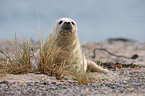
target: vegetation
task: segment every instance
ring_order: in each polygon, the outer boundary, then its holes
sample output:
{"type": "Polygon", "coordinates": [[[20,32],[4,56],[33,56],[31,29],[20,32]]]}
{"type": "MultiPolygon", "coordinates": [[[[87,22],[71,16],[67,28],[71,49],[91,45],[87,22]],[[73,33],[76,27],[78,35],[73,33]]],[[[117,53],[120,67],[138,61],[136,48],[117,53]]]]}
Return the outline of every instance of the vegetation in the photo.
{"type": "Polygon", "coordinates": [[[84,69],[82,65],[82,67],[81,70],[77,70],[73,65],[74,64],[65,64],[65,60],[64,57],[67,58],[67,54],[66,56],[65,51],[61,50],[57,45],[56,47],[55,43],[52,38],[53,36],[53,34],[51,34],[49,38],[46,41],[44,45],[44,41],[40,33],[39,50],[36,55],[36,49],[34,52],[34,48],[37,44],[38,46],[38,42],[34,44],[29,40],[21,40],[16,37],[14,42],[10,42],[13,46],[11,53],[7,52],[7,50],[3,51],[0,51],[0,53],[6,57],[6,59],[2,58],[0,58],[1,62],[0,66],[1,74],[6,75],[6,73],[15,74],[22,74],[32,72],[37,72],[33,68],[34,59],[37,66],[38,64],[38,71],[45,74],[53,76],[56,76],[57,79],[60,79],[64,77],[65,76],[69,76],[77,80],[78,82],[78,84],[83,84],[88,85],[88,82],[89,84],[91,78],[90,77],[89,78],[90,74],[88,71],[87,73],[82,69],[84,69]],[[58,61],[62,63],[58,65],[55,59],[60,60],[58,61]],[[20,44],[18,44],[19,42],[20,44]],[[21,46],[19,45],[21,44],[21,46]]]}

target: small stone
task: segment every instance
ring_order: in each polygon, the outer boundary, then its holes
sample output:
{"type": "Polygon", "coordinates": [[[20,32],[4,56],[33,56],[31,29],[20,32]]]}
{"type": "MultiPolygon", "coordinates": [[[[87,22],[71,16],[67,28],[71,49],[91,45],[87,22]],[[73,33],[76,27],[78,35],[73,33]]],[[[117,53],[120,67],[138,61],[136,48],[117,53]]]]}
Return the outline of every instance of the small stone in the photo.
{"type": "Polygon", "coordinates": [[[139,84],[135,84],[135,86],[143,86],[145,84],[141,83],[137,83],[139,84]]]}
{"type": "Polygon", "coordinates": [[[44,91],[42,91],[42,95],[45,96],[48,94],[44,91]]]}
{"type": "Polygon", "coordinates": [[[52,84],[56,84],[56,82],[54,81],[52,82],[50,83],[52,84]]]}
{"type": "Polygon", "coordinates": [[[74,92],[70,89],[69,89],[65,92],[67,93],[71,93],[74,92]]]}
{"type": "Polygon", "coordinates": [[[20,91],[21,89],[22,88],[19,87],[15,88],[16,90],[20,91]]]}
{"type": "Polygon", "coordinates": [[[60,82],[64,82],[64,80],[60,80],[60,82]]]}
{"type": "Polygon", "coordinates": [[[68,80],[69,83],[74,83],[74,81],[72,80],[68,80]]]}
{"type": "Polygon", "coordinates": [[[10,95],[14,95],[16,94],[12,91],[11,91],[7,94],[10,95]]]}
{"type": "Polygon", "coordinates": [[[29,82],[28,81],[27,86],[34,86],[29,82]]]}
{"type": "Polygon", "coordinates": [[[27,87],[28,89],[32,89],[34,87],[28,86],[27,87]]]}
{"type": "Polygon", "coordinates": [[[114,93],[119,93],[119,91],[117,90],[113,90],[114,93]]]}
{"type": "Polygon", "coordinates": [[[88,96],[85,94],[80,94],[80,96],[88,96]]]}
{"type": "Polygon", "coordinates": [[[120,92],[123,93],[125,91],[121,89],[120,92]]]}
{"type": "Polygon", "coordinates": [[[113,86],[113,83],[112,83],[105,84],[109,87],[113,86]]]}
{"type": "Polygon", "coordinates": [[[36,82],[33,84],[38,84],[40,82],[36,82]]]}
{"type": "Polygon", "coordinates": [[[2,94],[2,90],[0,90],[0,96],[2,94]]]}
{"type": "Polygon", "coordinates": [[[134,88],[130,89],[127,89],[128,94],[129,93],[132,93],[134,90],[134,88]]]}
{"type": "Polygon", "coordinates": [[[7,88],[2,88],[2,90],[7,91],[9,89],[7,88]]]}
{"type": "Polygon", "coordinates": [[[115,85],[115,86],[120,87],[120,84],[118,83],[116,84],[115,85]]]}
{"type": "Polygon", "coordinates": [[[32,94],[32,96],[36,96],[36,91],[33,91],[32,94]]]}
{"type": "Polygon", "coordinates": [[[112,89],[116,89],[116,86],[111,86],[112,89]]]}
{"type": "Polygon", "coordinates": [[[92,91],[93,93],[94,90],[89,88],[89,90],[87,90],[91,92],[92,91]]]}
{"type": "Polygon", "coordinates": [[[42,78],[42,81],[44,81],[44,78],[42,78]]]}
{"type": "Polygon", "coordinates": [[[145,93],[145,90],[141,90],[142,93],[145,93]]]}
{"type": "Polygon", "coordinates": [[[69,80],[69,78],[64,78],[64,80],[69,80]]]}
{"type": "Polygon", "coordinates": [[[34,83],[35,86],[38,86],[41,85],[37,82],[34,83]]]}
{"type": "Polygon", "coordinates": [[[65,86],[64,85],[63,89],[67,89],[69,87],[65,86]]]}
{"type": "Polygon", "coordinates": [[[28,95],[30,94],[26,92],[22,92],[23,95],[28,95]]]}
{"type": "Polygon", "coordinates": [[[2,82],[7,85],[9,84],[9,82],[5,80],[2,82]]]}
{"type": "Polygon", "coordinates": [[[57,85],[64,85],[62,83],[58,83],[57,85]]]}
{"type": "Polygon", "coordinates": [[[22,96],[21,92],[19,91],[15,91],[16,96],[22,96]]]}
{"type": "Polygon", "coordinates": [[[133,80],[129,80],[129,82],[135,82],[133,80]]]}
{"type": "Polygon", "coordinates": [[[20,87],[24,87],[24,85],[20,85],[20,87]]]}
{"type": "Polygon", "coordinates": [[[101,87],[101,84],[97,84],[99,85],[95,85],[95,87],[101,87]]]}
{"type": "Polygon", "coordinates": [[[46,88],[45,91],[48,91],[49,89],[50,88],[46,88]]]}
{"type": "Polygon", "coordinates": [[[57,88],[54,86],[52,87],[50,87],[49,90],[55,90],[57,88]]]}
{"type": "Polygon", "coordinates": [[[104,83],[100,84],[101,86],[105,86],[107,84],[102,84],[104,83]]]}
{"type": "Polygon", "coordinates": [[[44,81],[44,85],[48,85],[50,83],[48,81],[44,81]]]}
{"type": "Polygon", "coordinates": [[[144,59],[138,59],[138,61],[144,61],[144,59]]]}
{"type": "Polygon", "coordinates": [[[125,81],[121,81],[120,84],[127,84],[127,82],[125,81]]]}

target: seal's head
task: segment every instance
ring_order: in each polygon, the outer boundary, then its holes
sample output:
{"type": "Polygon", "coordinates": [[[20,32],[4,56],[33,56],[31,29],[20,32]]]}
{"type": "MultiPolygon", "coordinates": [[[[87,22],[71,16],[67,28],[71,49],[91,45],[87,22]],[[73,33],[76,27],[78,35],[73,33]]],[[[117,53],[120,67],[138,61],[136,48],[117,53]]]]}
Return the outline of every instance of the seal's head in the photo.
{"type": "Polygon", "coordinates": [[[59,18],[61,19],[57,20],[56,25],[56,29],[57,33],[63,36],[70,36],[76,33],[77,27],[76,22],[73,20],[69,18],[59,18]]]}

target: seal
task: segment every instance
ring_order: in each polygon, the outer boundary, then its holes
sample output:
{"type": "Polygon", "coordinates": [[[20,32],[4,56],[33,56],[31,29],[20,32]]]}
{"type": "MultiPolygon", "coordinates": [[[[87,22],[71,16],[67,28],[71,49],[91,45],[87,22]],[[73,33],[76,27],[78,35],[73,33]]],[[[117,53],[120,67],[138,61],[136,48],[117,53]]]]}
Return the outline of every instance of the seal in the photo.
{"type": "Polygon", "coordinates": [[[99,66],[94,62],[90,60],[86,59],[82,51],[79,40],[77,30],[77,25],[75,21],[70,18],[60,18],[56,23],[53,30],[53,37],[54,41],[58,47],[65,51],[67,55],[66,61],[64,62],[71,64],[75,66],[78,70],[83,67],[83,70],[86,72],[89,68],[91,72],[98,72],[107,73],[108,71],[108,70],[103,68],[99,66]]]}

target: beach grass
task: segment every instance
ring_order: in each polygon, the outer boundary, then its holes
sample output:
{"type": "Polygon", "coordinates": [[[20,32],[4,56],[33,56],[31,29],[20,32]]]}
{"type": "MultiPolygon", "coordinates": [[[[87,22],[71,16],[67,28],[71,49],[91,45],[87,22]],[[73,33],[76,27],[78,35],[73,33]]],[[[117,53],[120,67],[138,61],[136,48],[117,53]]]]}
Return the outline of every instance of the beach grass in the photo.
{"type": "Polygon", "coordinates": [[[15,37],[15,41],[14,42],[10,41],[13,47],[13,50],[11,52],[7,52],[7,49],[5,52],[1,51],[2,55],[3,53],[5,57],[6,55],[6,59],[3,60],[3,70],[8,73],[16,74],[21,73],[27,73],[32,71],[31,68],[32,70],[31,63],[32,51],[31,46],[32,46],[29,40],[20,40],[16,38],[18,37],[15,37]],[[18,44],[18,42],[21,42],[22,45],[21,48],[18,44]],[[11,54],[8,54],[9,53],[11,54]]]}
{"type": "Polygon", "coordinates": [[[9,52],[4,51],[0,51],[0,53],[4,55],[6,57],[5,59],[1,58],[0,58],[2,62],[1,61],[0,69],[3,71],[0,71],[1,74],[6,75],[7,73],[14,74],[22,74],[32,72],[36,72],[35,68],[34,70],[33,67],[33,63],[35,63],[31,61],[35,60],[37,61],[35,65],[38,67],[37,70],[38,72],[56,77],[56,79],[60,79],[64,77],[65,76],[69,76],[77,80],[78,82],[78,84],[82,85],[83,84],[88,85],[91,79],[90,72],[86,72],[84,71],[84,67],[82,66],[80,70],[77,70],[74,66],[73,64],[69,64],[65,62],[65,58],[67,58],[67,55],[66,55],[64,50],[63,50],[57,46],[56,45],[53,39],[53,34],[50,35],[48,39],[44,42],[44,40],[41,35],[41,32],[40,35],[40,39],[39,44],[37,41],[35,44],[30,41],[31,40],[18,39],[15,35],[15,39],[13,43],[12,41],[11,43],[13,47],[13,51],[9,54],[8,54],[9,52]],[[34,49],[35,45],[37,45],[39,49],[39,50],[36,55],[36,52],[34,49]],[[59,63],[62,62],[60,63],[62,64],[57,64],[56,59],[59,60],[59,63]],[[21,43],[21,46],[18,44],[21,43]]]}

